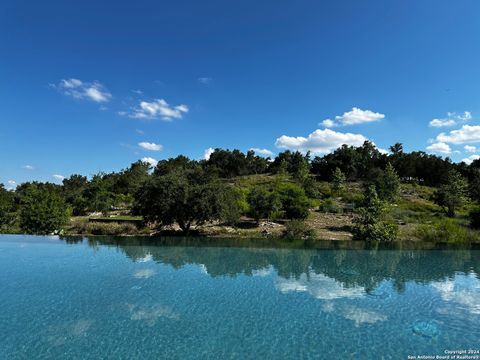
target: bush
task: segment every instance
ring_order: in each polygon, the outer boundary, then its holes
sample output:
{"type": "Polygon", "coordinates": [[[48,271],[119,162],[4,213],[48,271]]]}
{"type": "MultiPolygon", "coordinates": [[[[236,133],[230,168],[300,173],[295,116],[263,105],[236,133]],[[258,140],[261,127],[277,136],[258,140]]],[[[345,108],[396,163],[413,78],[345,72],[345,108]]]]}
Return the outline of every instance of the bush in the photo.
{"type": "Polygon", "coordinates": [[[319,211],[327,213],[342,213],[343,210],[336,200],[332,198],[328,198],[324,200],[323,200],[320,205],[319,207],[319,211]]]}
{"type": "Polygon", "coordinates": [[[448,218],[444,218],[432,225],[426,225],[426,224],[418,226],[415,232],[415,236],[416,236],[423,241],[434,242],[461,243],[479,240],[479,236],[473,232],[458,224],[454,219],[448,218]]]}
{"type": "Polygon", "coordinates": [[[302,221],[293,220],[286,223],[285,228],[282,234],[282,237],[289,240],[300,240],[298,239],[307,240],[314,240],[316,237],[315,231],[310,227],[302,221]]]}
{"type": "Polygon", "coordinates": [[[267,219],[271,218],[272,214],[280,209],[281,205],[280,200],[276,192],[272,192],[260,187],[257,187],[252,189],[247,198],[248,203],[250,208],[250,212],[253,218],[257,221],[261,219],[267,219]]]}
{"type": "Polygon", "coordinates": [[[130,223],[106,222],[107,223],[99,222],[76,222],[70,230],[70,232],[81,234],[104,235],[132,235],[138,233],[138,229],[134,224],[130,223]]]}
{"type": "Polygon", "coordinates": [[[375,241],[393,241],[397,237],[398,227],[394,224],[383,221],[384,214],[386,209],[384,203],[379,198],[373,184],[367,189],[362,206],[359,210],[359,217],[354,221],[355,225],[353,231],[353,236],[354,240],[375,241]]]}
{"type": "Polygon", "coordinates": [[[289,183],[283,183],[285,184],[278,185],[276,189],[279,195],[283,210],[285,214],[285,218],[290,219],[304,219],[308,217],[310,204],[309,200],[305,194],[304,190],[299,186],[295,184],[289,183]]]}

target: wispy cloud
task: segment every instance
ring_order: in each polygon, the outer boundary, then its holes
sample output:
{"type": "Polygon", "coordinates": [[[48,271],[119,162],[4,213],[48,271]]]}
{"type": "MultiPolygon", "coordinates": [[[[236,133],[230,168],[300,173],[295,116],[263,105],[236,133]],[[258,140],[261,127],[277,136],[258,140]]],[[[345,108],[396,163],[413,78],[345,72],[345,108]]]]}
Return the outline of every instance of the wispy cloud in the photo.
{"type": "Polygon", "coordinates": [[[58,174],[54,174],[53,176],[52,174],[52,177],[59,181],[62,181],[66,178],[62,175],[58,174]]]}
{"type": "Polygon", "coordinates": [[[470,111],[466,111],[461,114],[457,114],[453,112],[448,112],[446,118],[437,118],[433,119],[429,122],[429,126],[438,128],[441,127],[449,127],[454,126],[458,124],[466,122],[472,119],[472,115],[470,111]]]}
{"type": "Polygon", "coordinates": [[[146,150],[153,151],[161,151],[163,148],[164,147],[160,144],[158,144],[151,142],[141,142],[137,144],[142,148],[146,150]]]}
{"type": "Polygon", "coordinates": [[[34,166],[30,165],[27,164],[27,165],[22,166],[23,169],[28,170],[34,170],[35,168],[34,166]]]}
{"type": "Polygon", "coordinates": [[[59,91],[65,95],[70,96],[77,99],[85,99],[100,103],[108,102],[112,97],[111,93],[98,81],[90,82],[84,82],[78,79],[71,78],[69,79],[63,79],[57,84],[51,84],[51,86],[59,91]]]}
{"type": "Polygon", "coordinates": [[[464,148],[465,151],[468,152],[476,152],[477,150],[478,149],[474,146],[469,145],[465,145],[464,148]]]}
{"type": "Polygon", "coordinates": [[[335,116],[334,120],[330,119],[326,119],[322,121],[320,125],[322,125],[327,128],[342,125],[346,126],[372,122],[379,121],[385,117],[385,115],[381,113],[376,112],[369,110],[363,110],[354,106],[350,111],[343,113],[345,114],[335,116]]]}
{"type": "Polygon", "coordinates": [[[155,119],[159,118],[166,121],[171,121],[174,119],[181,119],[189,110],[188,106],[183,104],[175,106],[171,106],[163,99],[156,99],[150,102],[146,101],[141,101],[138,107],[132,109],[130,113],[123,112],[119,112],[120,115],[126,115],[131,118],[140,119],[155,119]]]}
{"type": "Polygon", "coordinates": [[[198,80],[198,82],[204,85],[207,85],[211,83],[213,79],[210,77],[200,77],[196,80],[198,80]]]}

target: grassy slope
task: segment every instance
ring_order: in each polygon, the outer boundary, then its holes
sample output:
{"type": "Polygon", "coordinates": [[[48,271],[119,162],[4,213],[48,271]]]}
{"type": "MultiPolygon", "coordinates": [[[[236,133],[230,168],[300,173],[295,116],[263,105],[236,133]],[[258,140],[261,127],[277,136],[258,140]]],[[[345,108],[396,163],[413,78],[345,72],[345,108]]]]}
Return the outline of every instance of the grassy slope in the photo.
{"type": "MultiPolygon", "coordinates": [[[[396,204],[390,205],[387,217],[399,225],[399,240],[418,240],[438,236],[431,231],[437,227],[446,220],[443,209],[433,203],[432,199],[435,189],[430,187],[411,184],[402,184],[399,198],[396,204]]],[[[314,229],[319,239],[332,240],[347,240],[352,238],[351,231],[355,214],[344,210],[347,204],[357,203],[362,199],[363,187],[361,183],[349,183],[341,194],[332,195],[329,183],[324,182],[317,185],[321,194],[320,199],[312,199],[312,208],[306,223],[314,229]]],[[[200,232],[209,236],[234,237],[262,237],[266,235],[280,235],[284,227],[284,223],[280,218],[273,221],[262,221],[259,226],[250,218],[244,217],[236,228],[215,224],[208,224],[200,227],[200,232]]],[[[280,179],[274,176],[264,175],[253,175],[240,177],[225,181],[240,189],[246,195],[251,188],[258,186],[273,186],[280,181],[292,181],[288,179],[280,179]]],[[[480,239],[480,232],[467,230],[468,220],[467,214],[471,206],[459,209],[458,216],[450,222],[454,232],[452,236],[465,236],[456,234],[457,230],[466,231],[476,239],[480,239]]],[[[123,216],[117,216],[118,220],[138,219],[137,217],[123,216]]],[[[83,222],[88,221],[86,217],[72,219],[73,222],[83,222]]],[[[139,233],[148,233],[147,229],[142,229],[139,233]]]]}

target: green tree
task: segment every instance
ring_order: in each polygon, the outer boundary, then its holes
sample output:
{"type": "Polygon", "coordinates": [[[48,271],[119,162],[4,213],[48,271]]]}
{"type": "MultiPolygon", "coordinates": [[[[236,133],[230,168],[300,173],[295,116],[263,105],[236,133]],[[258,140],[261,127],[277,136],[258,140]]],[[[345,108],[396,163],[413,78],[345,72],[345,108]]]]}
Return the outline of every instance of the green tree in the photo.
{"type": "Polygon", "coordinates": [[[332,188],[335,193],[339,193],[339,192],[344,190],[346,178],[344,174],[340,169],[341,168],[336,167],[332,175],[332,188]]]}
{"type": "Polygon", "coordinates": [[[400,183],[400,179],[397,174],[394,168],[390,162],[388,162],[385,170],[382,175],[378,178],[377,185],[377,190],[379,195],[381,199],[389,202],[394,203],[398,197],[399,193],[400,183]]]}
{"type": "Polygon", "coordinates": [[[450,170],[447,177],[446,183],[441,186],[435,193],[435,202],[440,206],[444,208],[446,212],[448,217],[454,217],[457,208],[462,206],[467,200],[468,182],[460,173],[455,170],[450,170]]]}
{"type": "Polygon", "coordinates": [[[374,185],[370,185],[366,191],[362,206],[359,210],[359,216],[355,219],[355,223],[353,231],[354,240],[375,241],[392,241],[396,238],[398,230],[396,225],[383,221],[383,217],[386,209],[384,203],[379,199],[374,185]]]}
{"type": "Polygon", "coordinates": [[[67,222],[68,218],[67,205],[57,189],[49,186],[43,186],[39,184],[32,184],[23,190],[24,191],[21,202],[20,213],[20,227],[25,233],[40,234],[49,234],[59,230],[67,222]]]}
{"type": "Polygon", "coordinates": [[[14,219],[14,215],[12,213],[14,205],[14,200],[13,193],[6,190],[3,184],[0,184],[0,228],[11,223],[14,219]]]}
{"type": "Polygon", "coordinates": [[[273,213],[279,211],[281,208],[281,203],[277,193],[275,192],[269,191],[264,188],[260,187],[254,187],[250,192],[247,197],[247,199],[252,217],[258,222],[261,219],[269,219],[273,213]]]}
{"type": "Polygon", "coordinates": [[[182,230],[184,234],[188,234],[192,226],[198,226],[208,221],[221,219],[222,215],[221,192],[221,184],[216,181],[206,181],[199,172],[179,171],[175,171],[163,176],[156,176],[148,181],[144,186],[139,189],[135,195],[133,210],[135,214],[142,215],[147,222],[155,223],[161,226],[170,225],[177,223],[182,230]]]}
{"type": "Polygon", "coordinates": [[[305,195],[305,191],[299,186],[295,184],[291,183],[285,183],[278,185],[275,189],[276,193],[278,193],[283,211],[286,219],[305,219],[308,217],[310,204],[308,197],[305,195]]]}

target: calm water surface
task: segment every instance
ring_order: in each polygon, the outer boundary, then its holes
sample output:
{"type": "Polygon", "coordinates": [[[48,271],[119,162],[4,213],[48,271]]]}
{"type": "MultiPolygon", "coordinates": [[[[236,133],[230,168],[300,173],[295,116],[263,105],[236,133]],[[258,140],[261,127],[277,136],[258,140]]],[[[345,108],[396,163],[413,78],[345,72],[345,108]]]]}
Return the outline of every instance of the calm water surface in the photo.
{"type": "Polygon", "coordinates": [[[84,239],[72,244],[54,237],[0,236],[0,359],[314,359],[407,359],[407,355],[438,355],[449,349],[480,349],[480,250],[402,250],[307,250],[174,246],[138,245],[138,241],[109,242],[84,239]]]}

